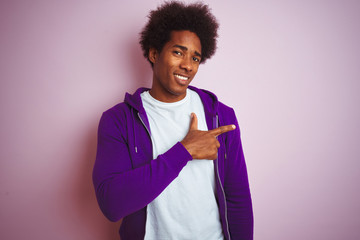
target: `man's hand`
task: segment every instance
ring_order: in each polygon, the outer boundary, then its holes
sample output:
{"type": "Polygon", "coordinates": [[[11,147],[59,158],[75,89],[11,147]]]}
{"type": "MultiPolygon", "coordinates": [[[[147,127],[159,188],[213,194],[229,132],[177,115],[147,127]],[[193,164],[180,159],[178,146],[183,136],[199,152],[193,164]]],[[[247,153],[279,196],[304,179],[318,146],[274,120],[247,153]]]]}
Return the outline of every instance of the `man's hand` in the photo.
{"type": "Polygon", "coordinates": [[[196,114],[192,112],[191,116],[190,127],[188,132],[184,139],[181,142],[191,155],[195,159],[205,159],[214,160],[217,158],[218,148],[221,146],[216,137],[224,133],[231,131],[235,129],[235,125],[229,125],[223,126],[207,131],[202,131],[198,130],[198,122],[196,114]]]}

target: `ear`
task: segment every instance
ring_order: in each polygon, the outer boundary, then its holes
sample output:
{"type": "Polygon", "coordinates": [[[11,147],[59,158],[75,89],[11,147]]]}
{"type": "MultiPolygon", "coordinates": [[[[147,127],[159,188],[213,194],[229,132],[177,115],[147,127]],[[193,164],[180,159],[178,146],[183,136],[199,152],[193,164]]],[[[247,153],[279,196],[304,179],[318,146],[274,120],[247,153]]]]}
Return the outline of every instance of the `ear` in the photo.
{"type": "Polygon", "coordinates": [[[156,49],[155,48],[151,48],[149,49],[149,53],[148,57],[150,61],[154,64],[156,62],[158,54],[156,49]]]}

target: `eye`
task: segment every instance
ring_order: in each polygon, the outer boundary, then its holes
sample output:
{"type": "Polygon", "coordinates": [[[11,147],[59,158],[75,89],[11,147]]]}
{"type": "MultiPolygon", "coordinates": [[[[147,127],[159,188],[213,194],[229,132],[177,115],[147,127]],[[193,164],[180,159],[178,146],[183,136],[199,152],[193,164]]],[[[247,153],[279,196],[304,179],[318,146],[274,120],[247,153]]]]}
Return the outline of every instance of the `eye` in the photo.
{"type": "Polygon", "coordinates": [[[176,50],[173,51],[173,52],[175,55],[182,56],[182,53],[176,50]]]}
{"type": "Polygon", "coordinates": [[[193,61],[198,62],[200,62],[200,59],[196,57],[193,57],[193,61]]]}

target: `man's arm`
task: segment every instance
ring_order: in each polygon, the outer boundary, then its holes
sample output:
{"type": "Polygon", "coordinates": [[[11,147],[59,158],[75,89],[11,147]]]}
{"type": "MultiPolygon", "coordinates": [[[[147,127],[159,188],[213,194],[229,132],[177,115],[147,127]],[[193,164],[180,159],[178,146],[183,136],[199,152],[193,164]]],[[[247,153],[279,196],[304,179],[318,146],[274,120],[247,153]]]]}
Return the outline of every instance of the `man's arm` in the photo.
{"type": "Polygon", "coordinates": [[[110,114],[104,113],[100,121],[98,133],[98,144],[97,155],[93,173],[93,180],[98,202],[102,211],[107,218],[112,221],[117,221],[130,214],[143,208],[152,201],[175,179],[186,164],[195,157],[203,158],[210,157],[215,154],[207,150],[214,148],[217,155],[218,142],[215,137],[223,132],[233,130],[231,126],[222,127],[208,131],[201,131],[197,130],[197,121],[191,120],[191,126],[187,135],[184,139],[185,144],[178,142],[165,153],[160,155],[149,163],[134,169],[132,168],[128,145],[121,134],[110,114]]]}
{"type": "Polygon", "coordinates": [[[102,211],[107,218],[112,221],[117,221],[124,217],[141,209],[155,199],[178,175],[181,170],[192,157],[180,142],[176,144],[166,152],[160,155],[149,163],[134,169],[132,167],[128,145],[117,126],[118,122],[114,120],[111,114],[105,112],[102,116],[99,125],[97,154],[93,172],[93,181],[98,202],[102,211]]]}

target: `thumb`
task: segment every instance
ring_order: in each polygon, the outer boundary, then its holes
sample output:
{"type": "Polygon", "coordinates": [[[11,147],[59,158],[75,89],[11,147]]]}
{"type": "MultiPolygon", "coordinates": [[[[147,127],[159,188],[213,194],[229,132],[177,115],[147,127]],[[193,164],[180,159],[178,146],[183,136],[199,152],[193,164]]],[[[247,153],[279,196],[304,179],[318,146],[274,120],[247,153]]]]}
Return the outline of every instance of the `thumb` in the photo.
{"type": "Polygon", "coordinates": [[[189,131],[194,130],[198,130],[198,121],[197,117],[195,113],[191,113],[191,118],[189,131]]]}

